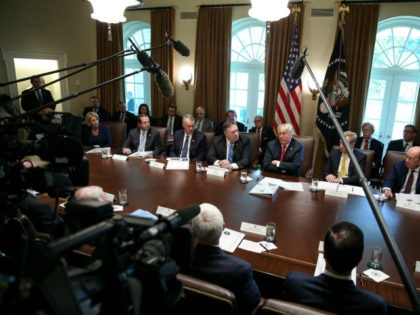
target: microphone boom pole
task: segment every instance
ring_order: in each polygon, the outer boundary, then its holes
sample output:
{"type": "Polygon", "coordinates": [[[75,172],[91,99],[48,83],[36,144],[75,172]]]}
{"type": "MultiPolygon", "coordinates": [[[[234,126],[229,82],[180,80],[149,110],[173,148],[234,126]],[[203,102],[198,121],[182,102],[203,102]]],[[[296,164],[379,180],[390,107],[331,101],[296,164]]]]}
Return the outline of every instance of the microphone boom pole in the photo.
{"type": "Polygon", "coordinates": [[[395,263],[413,306],[414,313],[419,314],[420,312],[420,298],[416,290],[416,284],[411,276],[408,268],[396,243],[394,238],[388,228],[376,201],[375,200],[373,194],[368,185],[367,180],[349,144],[346,140],[340,124],[331,106],[327,100],[309,64],[306,59],[306,53],[304,53],[301,59],[308,70],[312,79],[320,93],[319,93],[328,111],[329,115],[346,150],[355,168],[359,178],[360,183],[364,191],[373,213],[375,217],[388,248],[395,263]]]}

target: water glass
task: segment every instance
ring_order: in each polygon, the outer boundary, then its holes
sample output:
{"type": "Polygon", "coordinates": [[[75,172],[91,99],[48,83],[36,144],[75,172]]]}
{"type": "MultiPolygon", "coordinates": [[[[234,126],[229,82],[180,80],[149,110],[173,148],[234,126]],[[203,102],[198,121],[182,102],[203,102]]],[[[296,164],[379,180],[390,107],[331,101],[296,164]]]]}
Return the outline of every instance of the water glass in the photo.
{"type": "Polygon", "coordinates": [[[248,179],[248,175],[246,170],[241,170],[240,177],[240,182],[243,183],[247,183],[248,179]]]}
{"type": "Polygon", "coordinates": [[[128,203],[128,198],[127,189],[123,188],[121,189],[120,189],[118,193],[119,199],[119,204],[122,205],[127,205],[128,203]]]}
{"type": "Polygon", "coordinates": [[[373,269],[377,269],[382,270],[383,268],[382,260],[383,252],[381,247],[374,247],[372,250],[371,256],[371,260],[368,262],[368,266],[373,269]]]}
{"type": "Polygon", "coordinates": [[[202,171],[202,167],[203,169],[202,165],[202,161],[196,161],[196,173],[201,173],[202,171]]]}
{"type": "Polygon", "coordinates": [[[274,222],[268,222],[266,225],[266,233],[265,240],[268,242],[275,242],[276,238],[276,223],[274,222]]]}

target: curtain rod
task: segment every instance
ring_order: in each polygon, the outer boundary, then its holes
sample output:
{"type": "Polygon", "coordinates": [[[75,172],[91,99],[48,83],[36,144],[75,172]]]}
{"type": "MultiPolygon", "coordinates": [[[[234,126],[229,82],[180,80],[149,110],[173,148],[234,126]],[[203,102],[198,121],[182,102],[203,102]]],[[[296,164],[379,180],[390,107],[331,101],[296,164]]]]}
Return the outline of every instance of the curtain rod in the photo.
{"type": "Polygon", "coordinates": [[[147,10],[160,10],[158,9],[163,10],[175,8],[171,6],[167,6],[165,7],[151,7],[143,8],[145,7],[139,8],[127,8],[126,10],[130,11],[147,10]]]}
{"type": "MultiPolygon", "coordinates": [[[[232,7],[247,6],[251,6],[251,3],[238,3],[236,4],[221,4],[203,5],[198,6],[202,8],[220,7],[232,7]]],[[[304,2],[302,1],[289,1],[289,4],[301,4],[304,2]]]]}
{"type": "Polygon", "coordinates": [[[414,2],[420,2],[419,0],[371,0],[373,1],[367,0],[351,0],[345,1],[347,0],[344,0],[340,2],[343,4],[372,4],[391,3],[395,3],[414,2]]]}

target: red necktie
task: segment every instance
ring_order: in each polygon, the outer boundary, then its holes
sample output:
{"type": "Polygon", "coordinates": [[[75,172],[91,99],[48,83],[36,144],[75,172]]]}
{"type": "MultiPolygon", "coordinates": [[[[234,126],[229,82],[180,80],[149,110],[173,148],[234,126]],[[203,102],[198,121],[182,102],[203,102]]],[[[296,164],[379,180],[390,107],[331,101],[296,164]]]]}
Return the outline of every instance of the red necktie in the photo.
{"type": "Polygon", "coordinates": [[[405,194],[410,194],[411,192],[412,187],[414,179],[414,170],[411,170],[411,172],[408,178],[404,191],[405,194]]]}
{"type": "Polygon", "coordinates": [[[258,146],[260,149],[261,145],[261,129],[257,129],[258,135],[258,146]]]}
{"type": "Polygon", "coordinates": [[[365,143],[364,150],[369,150],[369,140],[365,140],[365,143]]]}
{"type": "Polygon", "coordinates": [[[281,158],[280,156],[280,161],[283,161],[286,149],[286,147],[284,144],[282,147],[281,158]]]}

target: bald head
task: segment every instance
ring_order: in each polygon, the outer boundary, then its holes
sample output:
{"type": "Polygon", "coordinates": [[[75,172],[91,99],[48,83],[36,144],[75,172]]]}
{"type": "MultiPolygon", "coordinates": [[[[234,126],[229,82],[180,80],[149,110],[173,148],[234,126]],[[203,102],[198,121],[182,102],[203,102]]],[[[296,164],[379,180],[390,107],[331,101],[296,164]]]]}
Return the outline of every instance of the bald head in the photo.
{"type": "Polygon", "coordinates": [[[408,169],[415,169],[420,166],[420,146],[416,146],[411,148],[406,152],[405,162],[408,169]]]}

